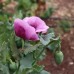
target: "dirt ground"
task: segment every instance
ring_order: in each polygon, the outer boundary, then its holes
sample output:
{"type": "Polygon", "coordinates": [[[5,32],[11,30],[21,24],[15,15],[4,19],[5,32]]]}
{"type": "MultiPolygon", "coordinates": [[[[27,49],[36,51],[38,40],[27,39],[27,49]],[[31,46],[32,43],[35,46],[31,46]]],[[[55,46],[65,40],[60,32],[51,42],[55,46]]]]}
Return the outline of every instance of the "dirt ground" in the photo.
{"type": "Polygon", "coordinates": [[[61,48],[64,54],[64,60],[62,64],[61,65],[57,65],[54,60],[54,58],[52,54],[48,49],[47,51],[47,55],[45,59],[41,62],[39,63],[45,65],[45,69],[50,72],[52,73],[50,74],[74,74],[74,28],[72,29],[71,30],[71,31],[62,35],[61,39],[62,41],[62,45],[61,43],[62,48],[61,48]]]}
{"type": "Polygon", "coordinates": [[[47,7],[52,7],[56,9],[53,15],[53,16],[58,17],[65,17],[74,18],[74,0],[47,0],[46,4],[47,6],[45,7],[49,8],[47,7]]]}

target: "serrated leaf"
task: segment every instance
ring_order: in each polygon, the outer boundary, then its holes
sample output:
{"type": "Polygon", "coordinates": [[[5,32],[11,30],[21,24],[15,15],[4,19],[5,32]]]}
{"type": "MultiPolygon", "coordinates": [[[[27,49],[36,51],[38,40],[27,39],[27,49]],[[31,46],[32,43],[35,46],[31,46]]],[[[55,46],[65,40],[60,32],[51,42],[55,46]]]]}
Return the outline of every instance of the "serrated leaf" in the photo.
{"type": "Polygon", "coordinates": [[[36,50],[39,45],[39,44],[34,45],[28,44],[27,45],[24,51],[24,54],[27,55],[27,54],[32,52],[36,50]]]}
{"type": "Polygon", "coordinates": [[[54,33],[48,33],[50,34],[40,36],[40,40],[43,45],[47,45],[54,36],[54,33]]]}
{"type": "Polygon", "coordinates": [[[18,57],[19,53],[19,52],[16,46],[15,42],[14,33],[11,33],[10,40],[9,38],[10,48],[12,52],[12,56],[15,57],[20,58],[18,57]]]}
{"type": "Polygon", "coordinates": [[[0,48],[0,52],[1,56],[0,58],[3,63],[6,63],[6,61],[9,56],[9,50],[7,46],[7,43],[5,42],[3,42],[0,48]]]}
{"type": "Polygon", "coordinates": [[[2,45],[3,42],[7,42],[8,40],[8,36],[5,32],[0,35],[0,41],[2,45]]]}

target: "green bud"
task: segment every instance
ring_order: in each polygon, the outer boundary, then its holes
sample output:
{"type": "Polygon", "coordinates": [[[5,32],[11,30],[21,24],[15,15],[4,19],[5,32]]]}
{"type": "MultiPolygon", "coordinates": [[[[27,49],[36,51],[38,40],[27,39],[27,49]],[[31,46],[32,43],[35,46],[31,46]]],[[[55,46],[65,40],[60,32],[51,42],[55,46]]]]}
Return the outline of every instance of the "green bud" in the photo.
{"type": "Polygon", "coordinates": [[[14,62],[9,65],[9,66],[11,70],[15,71],[17,68],[17,66],[15,62],[14,62]]]}
{"type": "Polygon", "coordinates": [[[62,52],[60,51],[56,51],[54,57],[57,64],[61,64],[63,62],[64,56],[62,52]]]}

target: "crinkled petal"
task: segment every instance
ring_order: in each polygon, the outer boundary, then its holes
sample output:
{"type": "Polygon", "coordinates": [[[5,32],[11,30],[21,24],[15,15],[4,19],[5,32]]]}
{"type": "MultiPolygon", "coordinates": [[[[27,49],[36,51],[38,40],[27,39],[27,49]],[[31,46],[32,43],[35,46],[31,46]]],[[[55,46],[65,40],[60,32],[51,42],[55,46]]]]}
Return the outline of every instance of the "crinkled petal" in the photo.
{"type": "Polygon", "coordinates": [[[23,28],[24,24],[22,20],[20,19],[15,19],[14,24],[14,29],[15,33],[18,37],[25,38],[25,29],[23,28]]]}
{"type": "Polygon", "coordinates": [[[45,23],[45,22],[38,17],[33,16],[26,19],[26,18],[22,19],[25,21],[27,20],[27,21],[29,24],[30,25],[34,27],[37,33],[38,32],[47,32],[48,27],[49,28],[45,23]]]}
{"type": "Polygon", "coordinates": [[[35,28],[31,26],[28,25],[26,29],[26,30],[25,34],[27,39],[30,40],[39,40],[38,36],[35,31],[35,28]]]}
{"type": "Polygon", "coordinates": [[[38,40],[39,39],[38,36],[35,31],[35,28],[31,26],[27,23],[20,19],[15,19],[14,24],[14,28],[15,34],[19,37],[24,38],[22,39],[33,40],[38,40]]]}
{"type": "Polygon", "coordinates": [[[28,22],[29,21],[29,17],[25,17],[23,20],[24,22],[28,22]]]}

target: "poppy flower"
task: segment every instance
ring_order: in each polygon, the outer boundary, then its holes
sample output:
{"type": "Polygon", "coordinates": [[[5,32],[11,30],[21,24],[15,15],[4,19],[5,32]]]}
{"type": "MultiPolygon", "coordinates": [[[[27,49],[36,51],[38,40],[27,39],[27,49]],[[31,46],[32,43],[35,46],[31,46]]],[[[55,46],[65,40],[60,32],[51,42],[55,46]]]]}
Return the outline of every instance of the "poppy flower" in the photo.
{"type": "Polygon", "coordinates": [[[49,28],[45,23],[45,22],[38,17],[34,16],[30,17],[27,17],[23,19],[24,20],[17,18],[16,20],[15,18],[14,24],[14,28],[15,34],[19,37],[23,38],[25,41],[25,39],[28,40],[39,40],[38,33],[42,32],[43,33],[47,32],[48,27],[49,28]]]}

